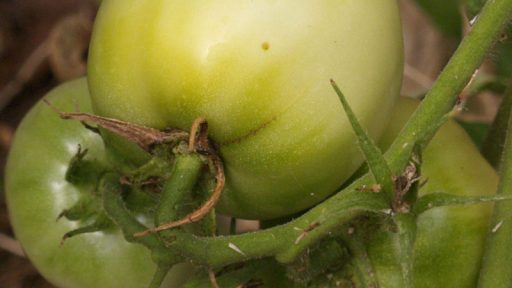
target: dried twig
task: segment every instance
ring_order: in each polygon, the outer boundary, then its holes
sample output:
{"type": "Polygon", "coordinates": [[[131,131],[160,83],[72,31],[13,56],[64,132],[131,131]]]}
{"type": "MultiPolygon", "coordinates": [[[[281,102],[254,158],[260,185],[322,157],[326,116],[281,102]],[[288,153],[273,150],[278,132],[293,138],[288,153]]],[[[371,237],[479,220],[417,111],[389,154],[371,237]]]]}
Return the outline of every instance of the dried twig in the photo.
{"type": "Polygon", "coordinates": [[[144,150],[149,151],[155,146],[155,144],[180,140],[185,140],[189,138],[188,133],[178,130],[163,131],[140,125],[111,118],[80,112],[63,112],[54,107],[48,100],[44,99],[42,100],[59,114],[62,119],[71,119],[80,121],[84,123],[93,123],[122,137],[125,139],[135,143],[144,150]]]}
{"type": "Polygon", "coordinates": [[[219,288],[214,271],[211,269],[210,268],[208,272],[210,281],[212,288],[219,288]]]}

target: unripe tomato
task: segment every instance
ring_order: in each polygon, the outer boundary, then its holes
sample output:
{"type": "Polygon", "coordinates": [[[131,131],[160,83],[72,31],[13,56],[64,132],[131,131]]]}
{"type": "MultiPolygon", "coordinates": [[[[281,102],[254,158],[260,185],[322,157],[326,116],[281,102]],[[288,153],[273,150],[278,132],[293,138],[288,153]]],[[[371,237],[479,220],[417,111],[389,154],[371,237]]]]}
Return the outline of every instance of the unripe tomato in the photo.
{"type": "MultiPolygon", "coordinates": [[[[132,288],[147,287],[156,269],[149,251],[143,246],[126,242],[121,232],[113,228],[104,231],[84,234],[73,237],[60,244],[63,234],[91,223],[87,221],[70,221],[64,218],[57,220],[60,213],[72,207],[85,197],[96,192],[94,183],[73,184],[67,181],[65,176],[70,164],[70,160],[77,153],[78,145],[88,150],[87,158],[107,165],[106,155],[101,137],[82,126],[78,121],[63,121],[57,113],[41,101],[27,115],[18,128],[9,156],[6,169],[6,196],[10,220],[16,236],[28,257],[41,274],[53,284],[59,287],[82,288],[98,287],[119,288],[132,288]]],[[[46,98],[61,111],[73,111],[77,103],[83,112],[91,112],[86,79],[81,79],[63,85],[50,92],[46,98]]],[[[180,286],[192,271],[192,267],[182,264],[172,269],[163,287],[173,288],[180,286]]]]}
{"type": "Polygon", "coordinates": [[[396,0],[320,0],[316,1],[294,0],[224,0],[214,1],[140,0],[107,0],[102,2],[95,24],[90,49],[88,72],[94,112],[98,114],[157,128],[173,127],[188,130],[193,120],[201,116],[209,120],[210,136],[218,146],[227,174],[227,187],[218,206],[219,211],[241,218],[269,219],[299,211],[318,203],[337,189],[363,161],[350,125],[329,82],[330,77],[338,82],[361,121],[374,137],[378,137],[387,123],[400,86],[402,74],[402,42],[399,15],[396,0]]]}

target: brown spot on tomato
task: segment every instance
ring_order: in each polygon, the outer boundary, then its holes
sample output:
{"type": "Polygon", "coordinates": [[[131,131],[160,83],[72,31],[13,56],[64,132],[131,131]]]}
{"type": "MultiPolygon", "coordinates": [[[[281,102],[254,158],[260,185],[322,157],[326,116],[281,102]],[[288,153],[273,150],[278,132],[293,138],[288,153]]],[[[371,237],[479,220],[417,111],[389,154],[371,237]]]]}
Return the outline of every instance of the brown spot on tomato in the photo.
{"type": "Polygon", "coordinates": [[[264,42],[261,44],[261,48],[265,51],[269,50],[270,48],[270,44],[268,42],[264,42]]]}

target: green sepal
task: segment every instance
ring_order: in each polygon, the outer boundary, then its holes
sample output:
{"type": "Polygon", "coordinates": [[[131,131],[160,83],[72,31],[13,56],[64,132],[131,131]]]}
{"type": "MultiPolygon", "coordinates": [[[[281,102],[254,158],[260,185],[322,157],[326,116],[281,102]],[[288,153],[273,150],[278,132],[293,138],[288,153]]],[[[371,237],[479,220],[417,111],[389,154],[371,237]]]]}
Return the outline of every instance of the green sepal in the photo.
{"type": "Polygon", "coordinates": [[[142,187],[147,186],[150,184],[157,184],[163,182],[165,178],[169,177],[169,175],[172,170],[172,159],[163,158],[154,156],[147,162],[143,165],[134,170],[133,172],[128,175],[124,177],[126,182],[135,187],[142,187]]]}
{"type": "Polygon", "coordinates": [[[75,185],[82,186],[91,186],[95,187],[97,184],[99,179],[106,169],[105,165],[97,160],[91,159],[87,159],[88,150],[83,148],[79,145],[76,153],[71,159],[67,170],[65,176],[66,181],[75,185]]]}
{"type": "Polygon", "coordinates": [[[100,231],[105,231],[113,227],[114,223],[103,213],[98,215],[93,223],[85,226],[80,227],[76,229],[70,231],[64,234],[62,238],[62,243],[66,240],[75,236],[87,233],[99,232],[100,231]]]}
{"type": "Polygon", "coordinates": [[[369,168],[378,184],[382,185],[382,190],[387,195],[388,199],[392,200],[394,191],[391,171],[382,153],[378,147],[360,124],[345,97],[335,82],[331,79],[331,84],[338,96],[347,116],[358,139],[358,143],[363,153],[368,164],[369,168]]]}
{"type": "Polygon", "coordinates": [[[57,219],[58,220],[63,217],[70,221],[86,221],[90,219],[95,217],[101,210],[101,205],[98,199],[91,194],[83,193],[77,202],[71,207],[65,210],[60,213],[57,219]]]}
{"type": "Polygon", "coordinates": [[[471,196],[462,196],[446,193],[439,192],[425,195],[419,198],[413,208],[413,214],[419,215],[424,212],[431,209],[439,207],[447,206],[464,205],[469,205],[482,203],[487,202],[494,202],[507,200],[511,200],[512,197],[508,196],[495,195],[471,196]]]}

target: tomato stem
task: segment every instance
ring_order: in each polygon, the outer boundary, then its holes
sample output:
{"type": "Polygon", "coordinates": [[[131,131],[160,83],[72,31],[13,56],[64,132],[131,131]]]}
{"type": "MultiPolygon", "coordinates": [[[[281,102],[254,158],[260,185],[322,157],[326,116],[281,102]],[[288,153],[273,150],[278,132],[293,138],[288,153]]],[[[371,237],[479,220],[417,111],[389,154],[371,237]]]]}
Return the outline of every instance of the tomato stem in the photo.
{"type": "Polygon", "coordinates": [[[427,95],[385,155],[393,173],[397,173],[403,169],[409,160],[413,148],[416,143],[421,142],[426,145],[428,141],[435,133],[449,111],[453,108],[456,98],[468,82],[487,54],[487,52],[499,38],[500,34],[508,23],[512,14],[512,0],[496,0],[487,2],[471,30],[463,40],[453,56],[427,95]]]}
{"type": "Polygon", "coordinates": [[[398,241],[397,246],[400,247],[398,258],[400,259],[401,270],[405,288],[413,288],[413,254],[414,246],[416,235],[416,215],[409,213],[399,213],[394,216],[393,219],[398,229],[398,241]]]}
{"type": "Polygon", "coordinates": [[[210,237],[201,237],[185,233],[176,234],[176,240],[174,244],[195,261],[213,267],[222,267],[226,265],[258,258],[274,256],[280,263],[291,263],[309,247],[327,235],[334,233],[340,227],[358,216],[368,213],[375,213],[383,215],[390,212],[389,206],[381,196],[375,193],[357,191],[356,189],[359,185],[350,186],[348,191],[338,194],[323,204],[314,208],[303,216],[286,224],[260,231],[237,235],[210,237]]]}
{"type": "MultiPolygon", "coordinates": [[[[508,287],[512,287],[512,274],[508,272],[512,264],[512,249],[510,249],[510,243],[512,243],[512,223],[510,220],[510,211],[512,211],[512,201],[498,201],[495,206],[491,223],[491,228],[487,237],[486,247],[483,259],[478,288],[486,288],[490,287],[495,288],[508,287]]],[[[512,133],[509,128],[506,134],[505,144],[501,160],[500,175],[500,181],[497,192],[498,196],[505,196],[512,197],[512,133]]],[[[509,114],[508,127],[512,127],[512,114],[509,114]]]]}
{"type": "Polygon", "coordinates": [[[355,275],[360,282],[363,287],[379,287],[374,268],[367,252],[366,247],[363,243],[362,233],[358,230],[363,229],[359,227],[349,228],[351,232],[345,234],[348,235],[343,235],[342,240],[343,244],[347,247],[351,255],[351,261],[355,271],[355,275]]]}
{"type": "MultiPolygon", "coordinates": [[[[163,224],[177,220],[179,216],[178,211],[179,206],[188,195],[191,195],[193,190],[196,185],[200,175],[201,170],[204,165],[202,158],[195,153],[176,154],[174,167],[170,179],[168,179],[164,185],[162,193],[155,216],[155,226],[159,226],[163,224]]],[[[169,234],[170,230],[165,230],[160,232],[164,235],[169,234]]]]}

